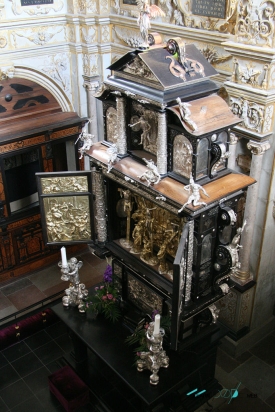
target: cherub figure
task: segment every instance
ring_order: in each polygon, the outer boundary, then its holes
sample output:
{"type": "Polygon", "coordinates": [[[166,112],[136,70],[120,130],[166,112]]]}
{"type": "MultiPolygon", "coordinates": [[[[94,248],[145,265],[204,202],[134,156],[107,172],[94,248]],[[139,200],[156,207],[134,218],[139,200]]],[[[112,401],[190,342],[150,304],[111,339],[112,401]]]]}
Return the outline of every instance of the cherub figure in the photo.
{"type": "Polygon", "coordinates": [[[137,0],[137,4],[139,9],[139,16],[137,20],[137,23],[140,28],[140,30],[141,36],[144,42],[140,47],[143,48],[149,48],[148,38],[149,28],[151,27],[150,23],[150,19],[153,18],[160,16],[165,16],[165,13],[158,6],[154,5],[150,5],[148,0],[137,0]]]}
{"type": "Polygon", "coordinates": [[[116,162],[118,153],[118,149],[115,143],[114,143],[107,149],[106,153],[108,154],[108,168],[107,173],[109,173],[110,172],[112,168],[114,163],[116,162]]]}
{"type": "Polygon", "coordinates": [[[147,181],[149,187],[151,183],[152,184],[159,183],[160,179],[161,178],[159,173],[157,167],[152,160],[150,160],[148,161],[147,159],[143,158],[147,166],[147,170],[141,175],[140,176],[136,176],[141,180],[143,180],[147,181]]]}
{"type": "Polygon", "coordinates": [[[79,141],[79,140],[83,142],[83,144],[79,149],[80,156],[79,159],[82,159],[85,152],[91,148],[94,142],[93,141],[94,135],[84,132],[82,132],[77,140],[75,144],[79,141]]]}
{"type": "Polygon", "coordinates": [[[180,98],[178,97],[176,100],[178,104],[180,114],[183,121],[184,122],[190,127],[192,131],[196,131],[197,130],[197,126],[194,121],[193,122],[190,118],[191,112],[189,108],[189,106],[192,106],[188,103],[182,102],[180,98]]]}
{"type": "Polygon", "coordinates": [[[200,191],[202,191],[208,198],[209,196],[205,190],[202,186],[194,182],[193,176],[191,174],[190,176],[190,180],[189,185],[185,186],[184,189],[190,192],[191,189],[191,194],[188,199],[187,201],[181,208],[178,212],[179,213],[183,210],[186,205],[193,203],[193,206],[206,205],[206,203],[200,201],[200,191]]]}

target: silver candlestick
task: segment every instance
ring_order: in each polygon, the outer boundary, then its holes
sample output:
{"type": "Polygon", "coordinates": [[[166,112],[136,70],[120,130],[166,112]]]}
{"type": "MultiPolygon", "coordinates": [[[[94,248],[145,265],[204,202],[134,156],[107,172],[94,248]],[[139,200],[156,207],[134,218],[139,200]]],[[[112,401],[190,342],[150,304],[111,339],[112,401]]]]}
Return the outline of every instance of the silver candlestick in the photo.
{"type": "Polygon", "coordinates": [[[80,313],[85,313],[85,302],[88,296],[88,291],[83,283],[80,283],[79,275],[78,270],[83,266],[83,262],[78,260],[74,257],[73,257],[67,261],[61,261],[57,264],[61,269],[61,280],[66,281],[71,281],[70,286],[65,291],[65,295],[62,299],[63,306],[67,307],[70,306],[77,306],[80,313]]]}
{"type": "Polygon", "coordinates": [[[169,358],[166,354],[162,347],[163,339],[165,332],[163,328],[159,328],[159,333],[154,334],[154,330],[155,322],[151,322],[148,328],[146,333],[147,345],[149,352],[140,352],[140,358],[137,362],[137,371],[141,372],[146,369],[151,371],[152,373],[150,376],[150,384],[157,385],[159,381],[158,370],[159,372],[160,367],[168,368],[169,364],[169,358]]]}

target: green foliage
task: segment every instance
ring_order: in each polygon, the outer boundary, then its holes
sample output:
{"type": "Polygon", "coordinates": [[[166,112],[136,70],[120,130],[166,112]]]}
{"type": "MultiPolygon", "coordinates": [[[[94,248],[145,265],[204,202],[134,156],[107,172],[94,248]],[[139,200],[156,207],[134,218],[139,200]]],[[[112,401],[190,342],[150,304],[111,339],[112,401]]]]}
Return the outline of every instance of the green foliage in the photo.
{"type": "MultiPolygon", "coordinates": [[[[125,341],[129,346],[139,345],[134,348],[134,353],[136,353],[136,361],[139,357],[139,353],[144,351],[148,351],[146,335],[147,327],[148,329],[149,324],[150,323],[146,322],[142,324],[139,324],[135,330],[132,335],[128,336],[125,341]]],[[[160,325],[167,333],[169,331],[171,323],[170,317],[168,316],[161,316],[161,320],[160,325]]],[[[155,312],[154,315],[156,314],[155,312]]]]}
{"type": "Polygon", "coordinates": [[[101,313],[108,319],[114,322],[118,320],[121,314],[118,304],[118,294],[117,290],[114,285],[113,279],[112,268],[108,264],[103,276],[104,282],[100,285],[95,287],[95,291],[93,295],[88,298],[87,310],[90,310],[97,314],[101,313]]]}

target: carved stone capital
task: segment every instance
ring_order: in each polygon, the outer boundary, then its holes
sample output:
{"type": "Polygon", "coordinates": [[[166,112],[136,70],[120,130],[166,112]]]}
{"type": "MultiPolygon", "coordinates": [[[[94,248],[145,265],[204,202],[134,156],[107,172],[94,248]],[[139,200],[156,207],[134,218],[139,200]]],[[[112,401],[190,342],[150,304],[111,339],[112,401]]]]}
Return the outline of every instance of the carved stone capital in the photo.
{"type": "Polygon", "coordinates": [[[263,155],[269,148],[270,150],[270,144],[268,140],[263,142],[261,142],[250,140],[247,144],[247,148],[250,150],[253,155],[263,155]]]}
{"type": "Polygon", "coordinates": [[[84,80],[84,82],[83,87],[89,91],[90,92],[96,92],[100,84],[99,81],[94,81],[84,80]]]}
{"type": "Polygon", "coordinates": [[[239,139],[235,134],[236,133],[230,132],[229,137],[230,137],[229,144],[231,145],[235,145],[237,144],[239,139]]]}

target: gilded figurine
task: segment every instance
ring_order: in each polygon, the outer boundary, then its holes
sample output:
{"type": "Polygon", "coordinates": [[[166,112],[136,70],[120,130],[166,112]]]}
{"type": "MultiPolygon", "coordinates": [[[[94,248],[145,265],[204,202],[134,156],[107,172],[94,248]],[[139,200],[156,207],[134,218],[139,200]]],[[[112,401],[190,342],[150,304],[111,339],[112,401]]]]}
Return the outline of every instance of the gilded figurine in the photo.
{"type": "Polygon", "coordinates": [[[181,208],[178,212],[179,213],[188,205],[192,203],[194,207],[195,206],[204,205],[204,206],[208,204],[204,203],[206,202],[200,201],[200,191],[202,191],[203,192],[205,196],[210,197],[202,186],[194,182],[193,176],[191,174],[189,185],[185,186],[184,189],[190,192],[191,189],[191,193],[187,201],[181,208]]]}
{"type": "Polygon", "coordinates": [[[139,15],[137,21],[137,23],[140,29],[141,36],[144,42],[140,47],[141,48],[145,49],[149,48],[148,38],[149,30],[151,26],[150,23],[150,19],[153,18],[160,16],[165,16],[165,14],[161,9],[161,8],[155,5],[150,5],[148,0],[137,0],[137,4],[139,9],[139,15]]]}

